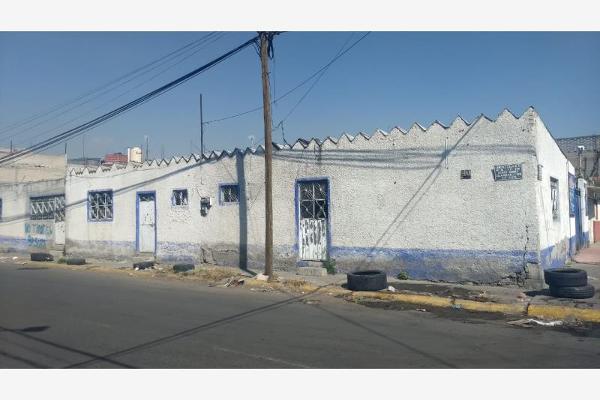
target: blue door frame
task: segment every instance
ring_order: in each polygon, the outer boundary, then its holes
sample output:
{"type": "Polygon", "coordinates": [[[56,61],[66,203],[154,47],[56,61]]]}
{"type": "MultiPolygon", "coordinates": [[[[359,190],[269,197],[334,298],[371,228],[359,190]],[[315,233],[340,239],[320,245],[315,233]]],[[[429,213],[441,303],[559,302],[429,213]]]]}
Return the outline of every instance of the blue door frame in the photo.
{"type": "Polygon", "coordinates": [[[139,228],[140,224],[139,217],[139,208],[140,196],[149,194],[153,195],[154,199],[154,223],[155,221],[154,230],[154,250],[153,254],[156,255],[157,251],[157,206],[156,191],[140,191],[136,193],[136,253],[139,253],[139,228]]]}
{"type": "Polygon", "coordinates": [[[303,183],[320,182],[326,184],[326,189],[327,215],[326,224],[327,230],[326,234],[327,252],[327,257],[329,258],[331,254],[331,215],[332,209],[330,192],[331,190],[330,179],[327,177],[312,177],[310,178],[298,178],[295,182],[295,234],[295,242],[294,249],[297,254],[297,264],[299,261],[299,266],[303,265],[304,261],[300,259],[300,239],[299,235],[300,227],[300,184],[303,183]]]}
{"type": "Polygon", "coordinates": [[[585,241],[582,228],[582,214],[581,216],[580,189],[574,189],[574,205],[576,242],[576,251],[585,246],[584,245],[584,241],[585,241]]]}

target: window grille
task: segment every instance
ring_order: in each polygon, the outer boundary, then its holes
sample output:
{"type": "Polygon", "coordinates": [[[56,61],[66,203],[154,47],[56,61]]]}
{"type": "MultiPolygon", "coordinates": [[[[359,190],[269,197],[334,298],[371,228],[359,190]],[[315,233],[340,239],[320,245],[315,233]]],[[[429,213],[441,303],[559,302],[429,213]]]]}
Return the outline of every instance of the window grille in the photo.
{"type": "Polygon", "coordinates": [[[299,184],[300,192],[300,213],[302,219],[308,218],[311,219],[326,219],[328,211],[327,206],[326,182],[304,182],[299,184]]]}
{"type": "Polygon", "coordinates": [[[239,202],[239,194],[238,185],[223,185],[220,187],[221,193],[221,199],[222,203],[235,203],[239,202]]]}
{"type": "Polygon", "coordinates": [[[551,198],[552,210],[552,214],[553,220],[558,220],[560,216],[559,205],[559,193],[558,180],[554,178],[550,178],[551,198]]]}
{"type": "Polygon", "coordinates": [[[33,220],[55,220],[56,222],[60,222],[64,221],[65,213],[65,199],[64,195],[54,195],[50,196],[30,197],[30,218],[33,220]]]}
{"type": "Polygon", "coordinates": [[[113,191],[96,191],[94,192],[88,192],[88,219],[91,221],[111,221],[113,218],[113,191]]]}
{"type": "Polygon", "coordinates": [[[172,195],[171,201],[173,206],[187,206],[188,204],[188,193],[187,189],[182,189],[184,190],[173,190],[172,195]]]}

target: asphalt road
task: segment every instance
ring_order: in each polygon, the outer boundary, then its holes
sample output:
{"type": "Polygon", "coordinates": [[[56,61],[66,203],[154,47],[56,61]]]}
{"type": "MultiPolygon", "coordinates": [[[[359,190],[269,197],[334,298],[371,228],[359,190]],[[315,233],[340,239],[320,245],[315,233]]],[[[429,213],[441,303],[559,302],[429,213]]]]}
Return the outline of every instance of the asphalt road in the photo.
{"type": "Polygon", "coordinates": [[[41,268],[28,265],[0,264],[0,368],[380,368],[555,368],[600,367],[600,335],[583,336],[546,328],[528,329],[510,326],[501,320],[484,320],[473,316],[448,318],[425,312],[384,310],[350,303],[319,294],[301,298],[278,292],[258,292],[243,288],[217,288],[198,283],[135,277],[115,273],[54,268],[41,268]]]}

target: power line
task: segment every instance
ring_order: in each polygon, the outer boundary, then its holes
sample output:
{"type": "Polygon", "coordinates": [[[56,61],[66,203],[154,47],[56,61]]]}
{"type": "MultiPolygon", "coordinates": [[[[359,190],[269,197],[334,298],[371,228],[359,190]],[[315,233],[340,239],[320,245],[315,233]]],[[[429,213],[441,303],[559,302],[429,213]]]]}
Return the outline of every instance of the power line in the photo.
{"type": "MultiPolygon", "coordinates": [[[[11,124],[0,129],[0,134],[3,134],[14,129],[27,125],[41,118],[47,116],[100,92],[95,98],[114,89],[109,88],[125,79],[130,78],[118,86],[119,87],[157,68],[166,63],[183,55],[187,52],[196,48],[204,44],[219,34],[212,32],[183,46],[149,63],[135,69],[113,80],[79,96],[73,99],[50,108],[49,110],[40,112],[29,117],[11,124]]],[[[54,118],[82,105],[88,103],[92,98],[53,117],[54,118]]],[[[21,133],[48,121],[46,120],[17,133],[21,133]]]]}
{"type": "MultiPolygon", "coordinates": [[[[283,119],[282,118],[275,128],[281,126],[283,132],[283,124],[291,115],[302,102],[308,95],[317,84],[327,71],[332,64],[330,64],[325,68],[321,72],[313,82],[311,86],[307,90],[298,101],[290,110],[283,119]]],[[[341,47],[336,55],[337,58],[340,54],[349,42],[354,35],[353,32],[349,37],[344,43],[341,47]]]]}
{"type": "Polygon", "coordinates": [[[257,41],[258,35],[249,40],[210,62],[184,75],[179,78],[156,89],[114,110],[85,123],[39,143],[31,146],[21,151],[0,158],[0,165],[26,156],[30,154],[44,150],[70,138],[75,137],[113,118],[169,91],[201,73],[211,68],[232,56],[257,41]]]}
{"type": "MultiPolygon", "coordinates": [[[[29,138],[28,140],[35,139],[59,128],[63,127],[84,117],[91,114],[95,111],[98,110],[131,92],[136,89],[153,80],[164,73],[185,61],[203,49],[206,46],[202,46],[182,59],[168,66],[152,76],[120,94],[82,114],[65,122],[37,134],[29,138]]],[[[220,39],[223,36],[219,36],[209,43],[205,45],[209,45],[220,39]]],[[[152,68],[149,72],[157,68],[152,68]]],[[[15,135],[9,137],[14,137],[15,135]]]]}
{"type": "MultiPolygon", "coordinates": [[[[301,87],[310,81],[322,71],[326,69],[349,51],[367,36],[372,32],[368,32],[357,40],[349,47],[345,50],[337,55],[331,60],[326,64],[314,73],[294,87],[286,92],[282,95],[275,99],[271,101],[271,105],[272,104],[281,100],[301,87]]],[[[215,123],[243,116],[256,111],[262,110],[263,106],[260,106],[255,108],[239,113],[224,117],[212,120],[206,121],[205,120],[205,124],[215,123]]]]}

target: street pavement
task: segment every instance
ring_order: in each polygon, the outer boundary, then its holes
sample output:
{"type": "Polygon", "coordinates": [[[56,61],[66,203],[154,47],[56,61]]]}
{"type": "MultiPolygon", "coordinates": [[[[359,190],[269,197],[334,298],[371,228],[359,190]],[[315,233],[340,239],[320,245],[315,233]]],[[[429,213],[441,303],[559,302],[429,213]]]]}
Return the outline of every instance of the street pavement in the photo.
{"type": "Polygon", "coordinates": [[[0,267],[0,367],[5,368],[569,368],[600,367],[600,332],[597,328],[575,332],[550,328],[525,328],[508,325],[504,319],[492,320],[457,310],[455,315],[438,315],[428,312],[389,310],[354,304],[319,293],[296,295],[277,292],[252,291],[243,287],[228,288],[213,287],[197,282],[130,276],[113,272],[2,263],[0,267]]]}

